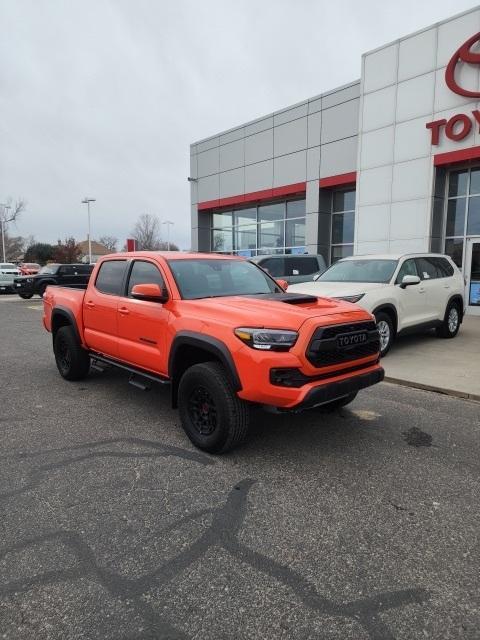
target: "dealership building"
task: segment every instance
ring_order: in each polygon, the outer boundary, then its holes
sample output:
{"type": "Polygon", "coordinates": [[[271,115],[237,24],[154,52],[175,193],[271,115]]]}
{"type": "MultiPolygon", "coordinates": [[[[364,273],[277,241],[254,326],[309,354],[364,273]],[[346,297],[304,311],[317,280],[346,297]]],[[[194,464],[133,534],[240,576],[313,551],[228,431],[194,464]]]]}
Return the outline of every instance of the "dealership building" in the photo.
{"type": "Polygon", "coordinates": [[[347,255],[439,251],[451,255],[466,277],[469,312],[480,314],[480,6],[362,55],[361,79],[192,144],[190,169],[192,240],[193,250],[232,253],[246,256],[275,253],[321,253],[328,264],[347,255]]]}

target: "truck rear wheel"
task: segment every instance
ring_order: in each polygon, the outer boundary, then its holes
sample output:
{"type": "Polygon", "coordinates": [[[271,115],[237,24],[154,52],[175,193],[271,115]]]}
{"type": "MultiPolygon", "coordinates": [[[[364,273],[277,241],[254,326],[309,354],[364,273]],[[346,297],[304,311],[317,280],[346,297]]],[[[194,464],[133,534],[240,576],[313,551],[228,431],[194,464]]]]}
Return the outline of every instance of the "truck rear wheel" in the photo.
{"type": "Polygon", "coordinates": [[[62,326],[57,331],[54,338],[54,354],[58,370],[63,378],[70,381],[81,380],[87,376],[90,368],[90,358],[88,352],[84,350],[78,342],[74,331],[71,326],[62,326]]]}
{"type": "Polygon", "coordinates": [[[201,449],[210,453],[225,453],[244,441],[248,431],[249,421],[249,408],[247,403],[238,398],[225,370],[218,362],[205,362],[190,367],[183,375],[179,383],[178,396],[178,405],[182,425],[187,435],[194,445],[201,449]]]}

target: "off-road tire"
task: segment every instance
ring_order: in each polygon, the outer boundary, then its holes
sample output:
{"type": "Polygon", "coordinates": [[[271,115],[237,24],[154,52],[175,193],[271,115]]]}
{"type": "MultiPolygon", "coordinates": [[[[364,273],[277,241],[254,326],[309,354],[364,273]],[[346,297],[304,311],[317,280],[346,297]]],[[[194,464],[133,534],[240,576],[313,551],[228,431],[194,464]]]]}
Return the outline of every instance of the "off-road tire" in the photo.
{"type": "Polygon", "coordinates": [[[34,296],[33,295],[32,293],[28,294],[24,293],[19,293],[19,297],[26,300],[30,299],[34,296]]]}
{"type": "Polygon", "coordinates": [[[325,412],[331,412],[343,407],[351,403],[356,397],[359,392],[355,391],[346,396],[337,399],[327,403],[319,406],[318,409],[325,412]]]}
{"type": "Polygon", "coordinates": [[[178,406],[182,425],[188,437],[195,446],[210,453],[224,453],[241,444],[247,436],[249,424],[249,405],[237,396],[225,368],[217,362],[206,362],[194,365],[185,371],[180,381],[178,391],[178,406]],[[198,405],[203,402],[199,412],[198,405]]]}
{"type": "Polygon", "coordinates": [[[461,310],[457,302],[451,302],[447,307],[442,325],[435,330],[438,337],[448,339],[453,338],[457,335],[460,328],[461,320],[461,310]]]}
{"type": "Polygon", "coordinates": [[[64,326],[59,328],[54,337],[54,351],[56,364],[61,376],[65,379],[71,381],[81,380],[88,375],[90,367],[90,358],[88,352],[83,349],[79,343],[75,334],[74,329],[70,326],[64,326]]]}
{"type": "Polygon", "coordinates": [[[377,327],[380,333],[380,356],[383,357],[387,354],[391,347],[393,343],[395,335],[393,323],[389,315],[383,312],[378,312],[380,313],[375,314],[375,319],[377,327]],[[388,340],[387,344],[382,344],[383,340],[382,333],[384,337],[387,330],[388,332],[388,340]]]}

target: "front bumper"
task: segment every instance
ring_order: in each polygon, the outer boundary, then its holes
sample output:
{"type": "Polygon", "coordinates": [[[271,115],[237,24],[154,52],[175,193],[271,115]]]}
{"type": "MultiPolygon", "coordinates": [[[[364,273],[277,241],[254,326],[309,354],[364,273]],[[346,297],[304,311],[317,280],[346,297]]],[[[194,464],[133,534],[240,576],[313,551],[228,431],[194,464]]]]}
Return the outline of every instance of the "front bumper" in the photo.
{"type": "Polygon", "coordinates": [[[12,285],[14,292],[19,294],[21,293],[30,294],[34,294],[34,283],[19,279],[15,279],[12,285]]]}
{"type": "Polygon", "coordinates": [[[301,411],[315,407],[335,400],[351,394],[380,382],[384,379],[384,369],[379,366],[375,370],[338,381],[325,384],[311,389],[300,403],[286,410],[288,411],[301,411]]]}

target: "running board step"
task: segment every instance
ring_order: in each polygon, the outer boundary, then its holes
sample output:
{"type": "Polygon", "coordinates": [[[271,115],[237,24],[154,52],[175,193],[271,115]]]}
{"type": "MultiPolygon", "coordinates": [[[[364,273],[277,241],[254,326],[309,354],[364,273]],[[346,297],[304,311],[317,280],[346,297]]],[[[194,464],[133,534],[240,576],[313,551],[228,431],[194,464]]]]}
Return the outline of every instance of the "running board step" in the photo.
{"type": "Polygon", "coordinates": [[[148,372],[136,368],[117,361],[112,358],[94,353],[90,353],[91,359],[91,365],[94,369],[102,372],[106,369],[113,367],[126,371],[130,374],[129,383],[141,389],[146,390],[150,388],[150,382],[155,382],[164,385],[169,385],[171,381],[169,378],[159,375],[152,374],[148,372]]]}
{"type": "Polygon", "coordinates": [[[129,384],[143,391],[147,391],[151,390],[151,386],[150,386],[145,379],[145,383],[135,375],[137,374],[132,374],[129,379],[129,384]]]}

